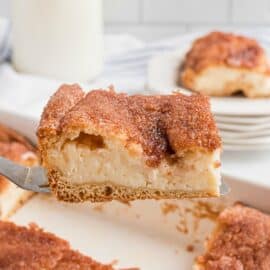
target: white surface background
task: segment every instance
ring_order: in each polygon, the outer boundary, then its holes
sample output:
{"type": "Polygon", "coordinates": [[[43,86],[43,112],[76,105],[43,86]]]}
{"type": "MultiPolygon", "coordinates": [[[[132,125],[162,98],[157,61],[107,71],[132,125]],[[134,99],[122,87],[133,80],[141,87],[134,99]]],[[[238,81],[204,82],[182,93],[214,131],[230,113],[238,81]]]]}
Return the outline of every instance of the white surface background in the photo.
{"type": "MultiPolygon", "coordinates": [[[[270,2],[267,0],[201,0],[103,0],[104,4],[105,29],[107,33],[130,33],[146,40],[152,40],[201,29],[216,28],[228,29],[241,28],[270,27],[270,2]]],[[[0,0],[0,15],[9,16],[9,6],[10,0],[0,0]]]]}

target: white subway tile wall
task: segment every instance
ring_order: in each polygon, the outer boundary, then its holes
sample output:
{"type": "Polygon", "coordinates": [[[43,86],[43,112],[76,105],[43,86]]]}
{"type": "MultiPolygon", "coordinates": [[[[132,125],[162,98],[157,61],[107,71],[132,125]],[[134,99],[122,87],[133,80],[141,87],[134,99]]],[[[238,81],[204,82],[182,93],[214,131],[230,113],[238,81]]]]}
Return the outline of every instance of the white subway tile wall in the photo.
{"type": "Polygon", "coordinates": [[[143,39],[149,41],[177,35],[187,32],[199,30],[208,30],[219,29],[227,31],[232,31],[237,28],[241,30],[259,27],[270,28],[270,0],[103,0],[105,12],[105,31],[111,33],[127,33],[134,34],[143,39]]]}
{"type": "Polygon", "coordinates": [[[232,18],[233,22],[238,23],[256,23],[254,24],[261,23],[270,23],[270,1],[268,0],[238,0],[234,0],[232,6],[232,18]]]}
{"type": "Polygon", "coordinates": [[[161,39],[167,37],[173,37],[177,35],[182,34],[187,32],[187,28],[185,26],[177,25],[169,25],[171,26],[164,25],[160,25],[130,24],[128,25],[120,24],[114,25],[116,24],[109,24],[104,27],[106,28],[105,29],[106,33],[126,34],[130,34],[142,39],[146,41],[152,41],[161,39]]]}
{"type": "MultiPolygon", "coordinates": [[[[169,36],[173,36],[187,32],[202,29],[223,29],[227,30],[264,27],[270,28],[270,0],[103,0],[104,6],[105,30],[108,33],[126,33],[133,34],[147,41],[159,39],[169,36]]],[[[0,16],[9,16],[9,6],[10,0],[0,0],[0,16]]]]}
{"type": "MultiPolygon", "coordinates": [[[[226,0],[184,0],[186,1],[172,0],[161,1],[153,0],[143,0],[142,3],[142,16],[143,22],[150,23],[182,23],[205,22],[209,22],[213,23],[220,22],[226,22],[228,18],[228,7],[227,9],[228,1],[226,0]]],[[[111,0],[105,0],[106,3],[111,0]]]]}

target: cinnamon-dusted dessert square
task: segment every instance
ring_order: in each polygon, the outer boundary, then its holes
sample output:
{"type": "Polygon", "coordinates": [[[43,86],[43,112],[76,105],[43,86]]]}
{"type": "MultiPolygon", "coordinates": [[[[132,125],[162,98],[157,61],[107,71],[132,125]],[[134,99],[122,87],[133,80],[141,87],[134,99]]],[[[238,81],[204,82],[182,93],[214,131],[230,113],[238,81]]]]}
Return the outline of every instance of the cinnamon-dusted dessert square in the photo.
{"type": "Polygon", "coordinates": [[[229,33],[213,32],[194,41],[191,48],[188,52],[180,69],[178,84],[190,89],[196,91],[212,96],[229,96],[235,93],[241,92],[246,96],[251,98],[256,97],[266,97],[270,96],[270,69],[269,64],[265,50],[259,44],[256,40],[250,38],[229,33]]]}
{"type": "Polygon", "coordinates": [[[95,261],[91,258],[81,254],[77,251],[72,250],[68,242],[58,237],[51,233],[45,232],[36,225],[31,223],[28,227],[22,226],[18,226],[13,223],[0,221],[0,270],[42,270],[40,269],[48,270],[72,270],[76,269],[87,270],[113,270],[112,265],[105,265],[95,261]]]}
{"type": "Polygon", "coordinates": [[[43,113],[38,131],[39,145],[43,166],[47,168],[50,187],[60,200],[79,202],[87,200],[95,201],[122,200],[177,198],[219,196],[220,176],[220,152],[221,142],[210,108],[208,98],[201,95],[191,95],[175,94],[163,96],[151,96],[118,94],[111,90],[95,90],[86,94],[76,85],[63,85],[50,100],[43,113]]]}
{"type": "MultiPolygon", "coordinates": [[[[36,150],[27,139],[15,131],[1,124],[0,125],[0,156],[4,157],[13,161],[19,164],[27,166],[33,166],[38,164],[38,159],[36,154],[36,150]]],[[[34,194],[29,191],[24,190],[18,187],[4,177],[0,175],[0,219],[5,219],[9,217],[16,210],[28,199],[34,194]]]]}
{"type": "Polygon", "coordinates": [[[240,204],[225,209],[219,216],[217,221],[218,225],[208,240],[207,245],[206,253],[198,258],[194,270],[264,270],[270,269],[270,216],[267,215],[255,209],[247,207],[240,204]]]}

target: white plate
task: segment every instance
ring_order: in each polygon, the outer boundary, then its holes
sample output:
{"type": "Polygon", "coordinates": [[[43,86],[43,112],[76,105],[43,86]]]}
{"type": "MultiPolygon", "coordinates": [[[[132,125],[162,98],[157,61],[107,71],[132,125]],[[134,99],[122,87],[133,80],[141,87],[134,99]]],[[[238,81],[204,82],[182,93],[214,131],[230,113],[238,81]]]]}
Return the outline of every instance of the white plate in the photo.
{"type": "Polygon", "coordinates": [[[270,129],[268,130],[263,131],[259,131],[241,132],[236,132],[224,130],[220,130],[220,133],[222,137],[238,139],[258,138],[262,138],[261,139],[265,138],[269,138],[270,136],[270,129]]]}
{"type": "Polygon", "coordinates": [[[270,145],[270,137],[262,138],[236,138],[228,138],[223,136],[222,139],[223,143],[226,144],[244,145],[254,145],[259,146],[264,145],[270,145]]]}
{"type": "Polygon", "coordinates": [[[223,138],[222,140],[223,142],[223,149],[227,151],[227,150],[230,151],[263,151],[270,150],[270,143],[256,142],[245,142],[228,139],[227,140],[223,138]]]}
{"type": "MultiPolygon", "coordinates": [[[[148,65],[148,81],[147,86],[152,92],[156,92],[165,94],[170,93],[175,90],[179,89],[176,83],[176,78],[177,70],[187,50],[187,46],[179,50],[174,52],[166,53],[158,55],[151,59],[148,65]]],[[[211,103],[213,114],[232,115],[270,115],[270,98],[260,99],[250,99],[243,97],[211,97],[211,103]]]]}
{"type": "Polygon", "coordinates": [[[266,131],[270,130],[270,123],[261,124],[255,125],[248,125],[232,123],[227,123],[217,122],[217,124],[219,128],[220,129],[232,131],[239,132],[250,132],[255,131],[266,131]]]}
{"type": "Polygon", "coordinates": [[[270,150],[270,144],[260,144],[262,145],[254,144],[255,145],[249,144],[245,144],[241,145],[238,143],[234,144],[224,143],[223,145],[223,149],[227,151],[233,151],[231,152],[240,151],[263,151],[270,150]]]}
{"type": "Polygon", "coordinates": [[[216,121],[222,123],[231,123],[251,125],[257,125],[270,123],[270,117],[268,116],[234,116],[236,115],[231,116],[217,115],[216,113],[215,117],[216,121]]]}
{"type": "Polygon", "coordinates": [[[266,137],[239,137],[225,136],[221,130],[222,141],[223,143],[223,148],[226,150],[235,151],[246,150],[244,151],[253,150],[265,150],[270,149],[270,136],[266,137]]]}

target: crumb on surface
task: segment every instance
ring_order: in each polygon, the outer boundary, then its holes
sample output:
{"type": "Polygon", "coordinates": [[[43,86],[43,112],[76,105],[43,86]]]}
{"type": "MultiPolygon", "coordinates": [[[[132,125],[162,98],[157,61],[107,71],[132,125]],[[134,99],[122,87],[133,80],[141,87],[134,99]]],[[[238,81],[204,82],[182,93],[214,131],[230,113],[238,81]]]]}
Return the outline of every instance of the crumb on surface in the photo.
{"type": "Polygon", "coordinates": [[[174,213],[178,208],[178,205],[174,203],[164,202],[166,203],[161,204],[161,210],[164,215],[166,215],[170,213],[174,213]]]}
{"type": "Polygon", "coordinates": [[[94,206],[93,209],[98,212],[103,212],[104,208],[104,204],[100,203],[96,203],[98,204],[94,206]]]}
{"type": "Polygon", "coordinates": [[[186,246],[186,250],[189,252],[194,252],[195,249],[194,245],[190,244],[186,246]]]}

